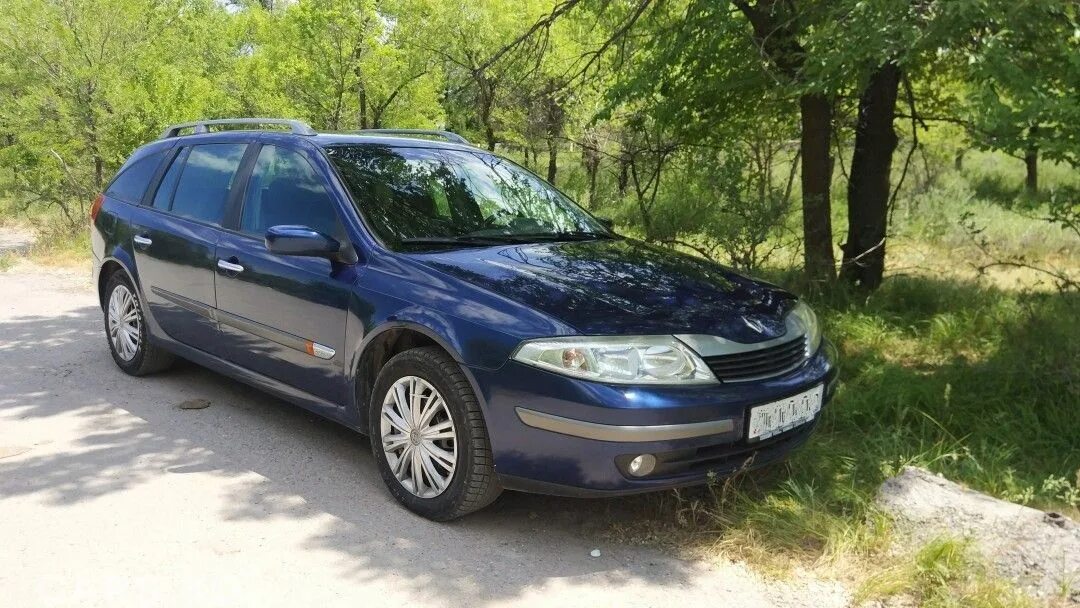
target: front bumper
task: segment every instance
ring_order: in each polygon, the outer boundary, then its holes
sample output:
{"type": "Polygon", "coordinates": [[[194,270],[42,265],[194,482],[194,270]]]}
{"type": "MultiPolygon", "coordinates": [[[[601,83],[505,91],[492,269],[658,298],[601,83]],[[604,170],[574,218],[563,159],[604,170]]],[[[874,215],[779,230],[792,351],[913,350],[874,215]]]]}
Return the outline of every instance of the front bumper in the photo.
{"type": "Polygon", "coordinates": [[[562,495],[585,496],[620,495],[693,485],[780,460],[809,437],[816,422],[810,422],[765,440],[749,442],[745,438],[750,407],[784,398],[824,384],[823,408],[835,392],[835,350],[828,342],[802,366],[784,375],[759,382],[687,387],[655,387],[608,385],[569,378],[512,361],[495,371],[472,369],[482,396],[497,471],[505,488],[562,495]],[[654,454],[657,466],[649,475],[635,477],[626,472],[629,461],[639,454],[654,454]]]}

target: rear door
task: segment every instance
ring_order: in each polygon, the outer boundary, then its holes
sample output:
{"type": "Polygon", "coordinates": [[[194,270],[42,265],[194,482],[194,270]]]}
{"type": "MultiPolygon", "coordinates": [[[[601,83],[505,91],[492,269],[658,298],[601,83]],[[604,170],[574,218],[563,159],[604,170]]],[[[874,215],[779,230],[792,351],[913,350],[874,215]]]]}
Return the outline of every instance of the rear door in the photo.
{"type": "Polygon", "coordinates": [[[267,250],[264,239],[267,228],[278,225],[305,225],[345,243],[348,239],[335,200],[325,185],[326,176],[317,172],[304,151],[281,145],[266,145],[258,150],[251,175],[229,231],[224,232],[217,247],[218,269],[216,296],[225,358],[246,368],[274,378],[335,404],[345,404],[344,353],[346,315],[356,268],[323,258],[276,255],[267,250]]]}
{"type": "Polygon", "coordinates": [[[181,147],[174,154],[152,197],[134,212],[131,221],[136,264],[145,298],[154,319],[171,338],[204,351],[217,354],[221,337],[212,314],[215,304],[216,249],[227,203],[236,191],[237,174],[248,147],[247,143],[229,142],[201,144],[181,147]]]}

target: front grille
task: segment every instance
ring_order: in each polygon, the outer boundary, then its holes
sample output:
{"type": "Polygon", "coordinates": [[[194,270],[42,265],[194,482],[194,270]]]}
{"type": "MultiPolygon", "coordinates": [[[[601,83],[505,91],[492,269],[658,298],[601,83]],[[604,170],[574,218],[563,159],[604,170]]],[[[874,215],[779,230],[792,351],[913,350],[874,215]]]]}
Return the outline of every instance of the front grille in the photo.
{"type": "Polygon", "coordinates": [[[761,349],[732,354],[705,357],[704,360],[717,379],[723,382],[744,382],[777,376],[793,369],[805,361],[808,355],[806,337],[803,336],[782,344],[761,349]]]}

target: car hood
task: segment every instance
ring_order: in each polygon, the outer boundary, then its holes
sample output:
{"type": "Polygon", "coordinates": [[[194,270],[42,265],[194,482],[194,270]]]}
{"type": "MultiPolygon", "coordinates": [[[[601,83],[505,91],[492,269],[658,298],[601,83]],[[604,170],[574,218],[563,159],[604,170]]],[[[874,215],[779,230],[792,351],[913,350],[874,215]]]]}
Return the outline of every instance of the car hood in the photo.
{"type": "Polygon", "coordinates": [[[795,297],[780,288],[741,276],[722,266],[629,239],[532,244],[458,250],[414,256],[422,264],[543,312],[588,335],[671,334],[708,334],[747,344],[769,339],[785,334],[784,314],[794,305],[795,297]]]}

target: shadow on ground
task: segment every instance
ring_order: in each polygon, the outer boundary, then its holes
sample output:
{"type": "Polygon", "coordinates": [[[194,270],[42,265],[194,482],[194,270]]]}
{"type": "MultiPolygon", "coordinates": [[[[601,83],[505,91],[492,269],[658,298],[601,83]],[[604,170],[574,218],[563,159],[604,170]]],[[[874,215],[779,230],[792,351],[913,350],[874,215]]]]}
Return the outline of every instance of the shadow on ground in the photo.
{"type": "Polygon", "coordinates": [[[306,540],[307,548],[340,552],[341,575],[361,581],[388,576],[451,605],[520,595],[523,589],[557,578],[594,574],[613,586],[635,577],[658,586],[686,584],[690,571],[647,551],[624,552],[623,559],[591,560],[587,554],[611,521],[632,521],[645,504],[636,500],[577,500],[507,493],[491,508],[451,524],[434,524],[400,509],[383,487],[364,437],[279,400],[190,363],[151,377],[136,379],[122,374],[110,360],[101,330],[100,312],[88,294],[73,296],[80,303],[59,316],[15,316],[0,322],[0,421],[77,416],[76,449],[35,456],[36,437],[25,437],[27,452],[18,458],[0,459],[0,499],[31,494],[48,503],[67,505],[94,500],[167,475],[208,474],[232,478],[227,505],[219,517],[231,521],[290,518],[319,520],[319,532],[306,540]],[[206,398],[213,404],[204,410],[180,410],[175,404],[193,398],[206,398]],[[632,559],[655,559],[668,564],[629,570],[619,567],[632,559]],[[469,576],[494,569],[504,576],[469,576]]]}

